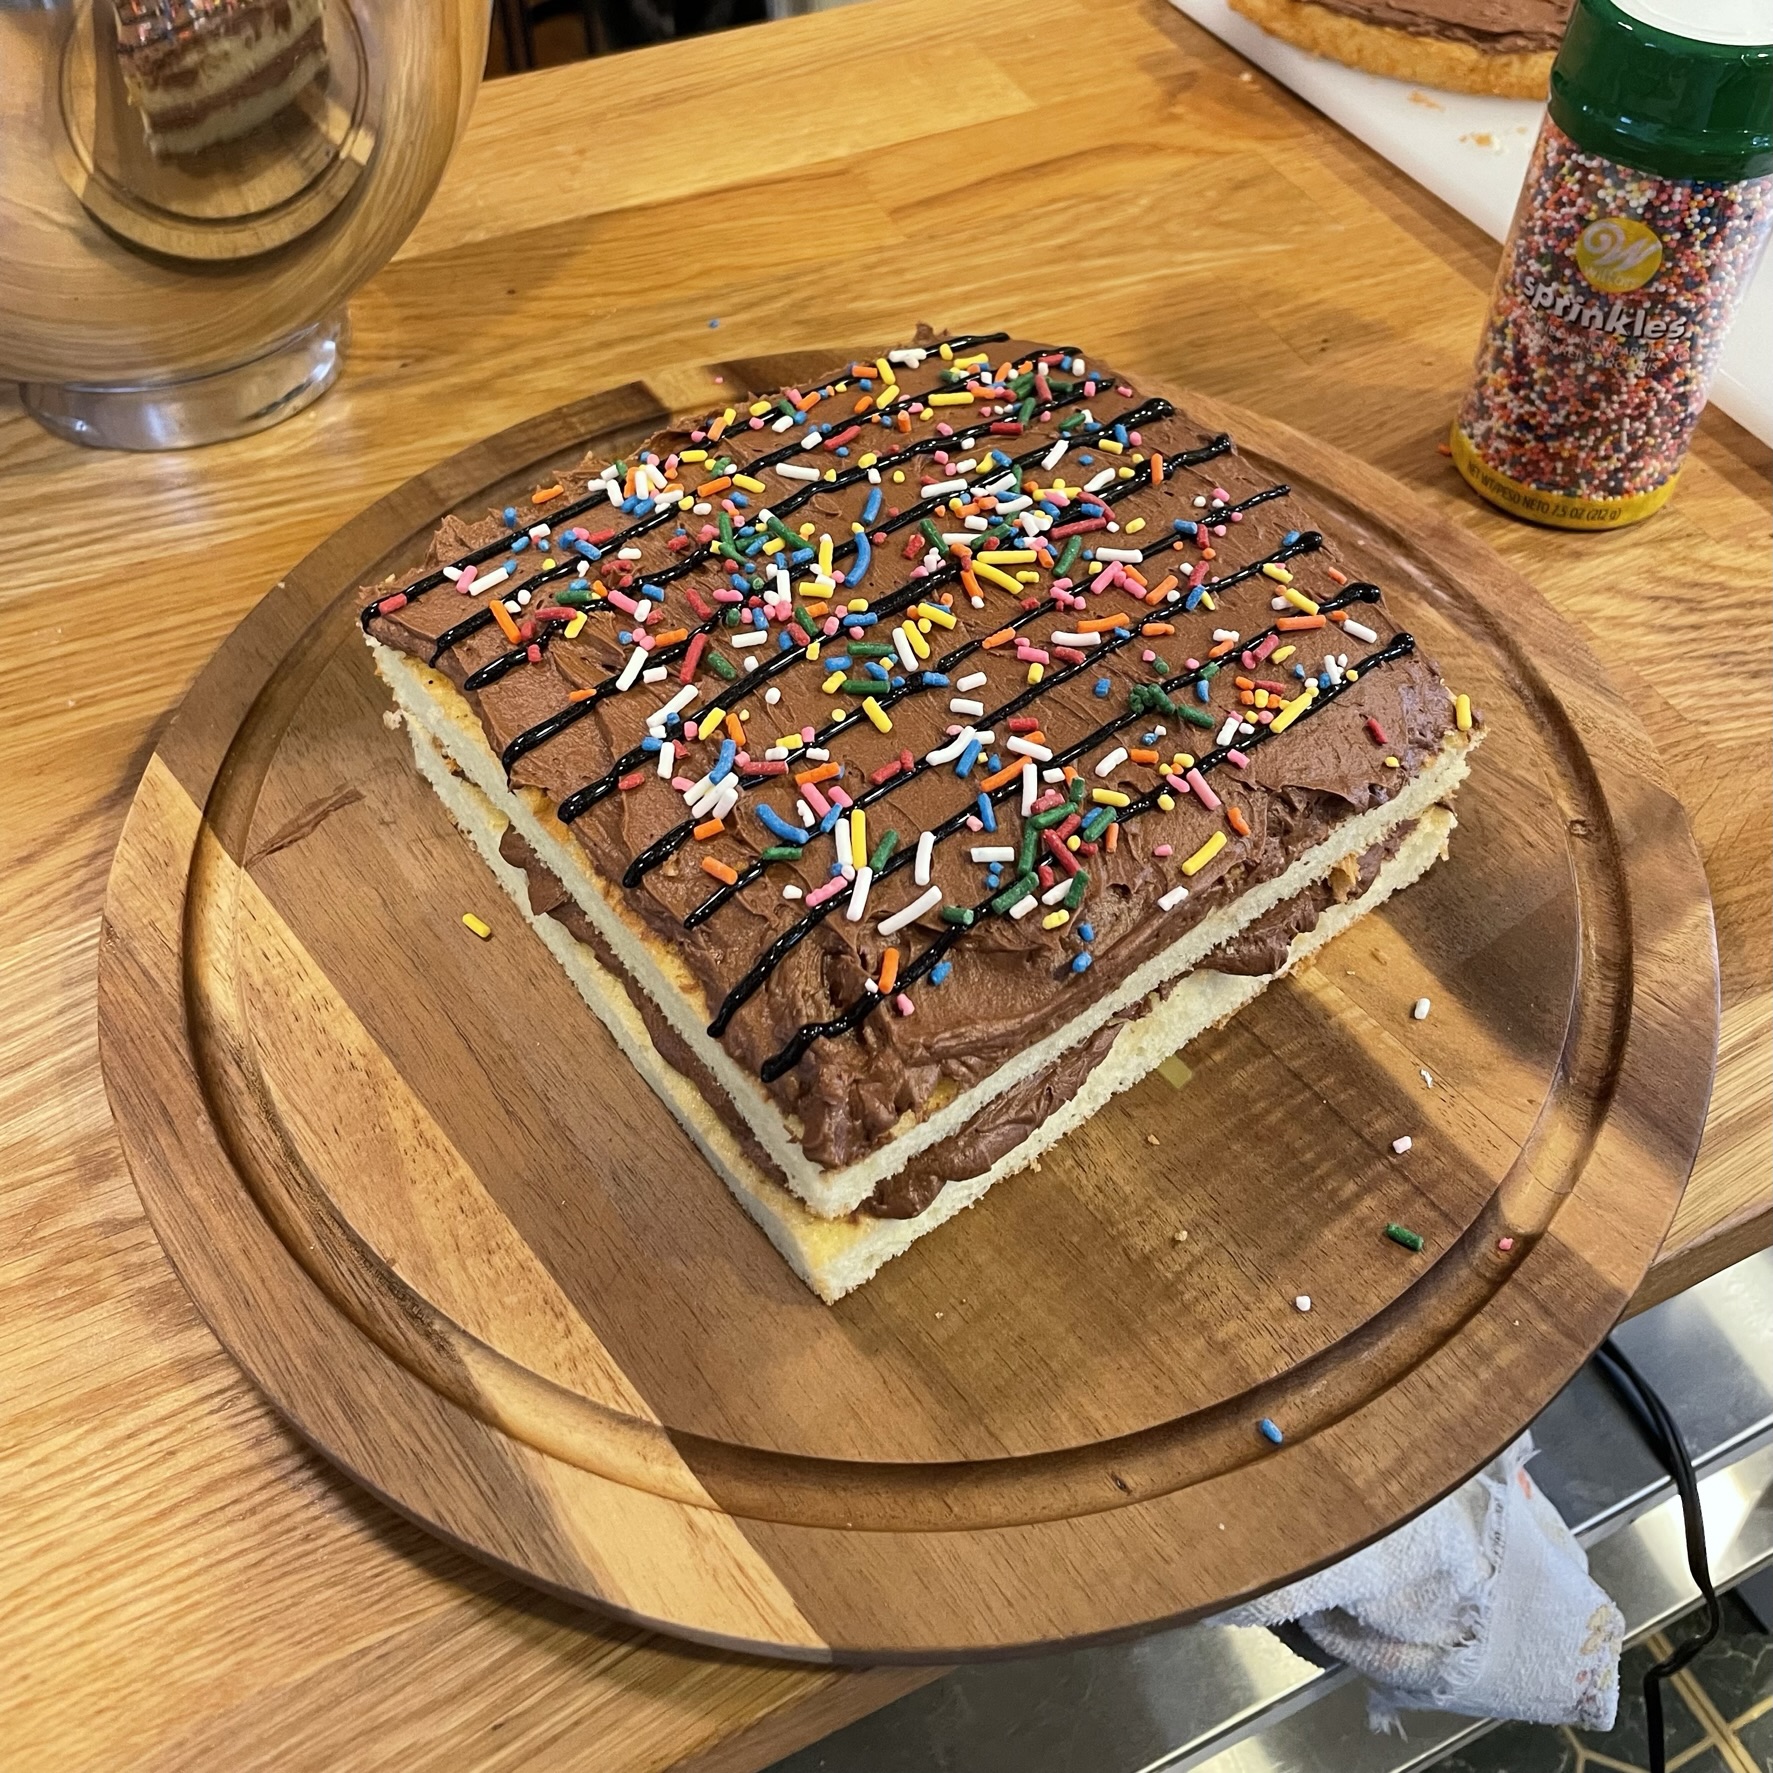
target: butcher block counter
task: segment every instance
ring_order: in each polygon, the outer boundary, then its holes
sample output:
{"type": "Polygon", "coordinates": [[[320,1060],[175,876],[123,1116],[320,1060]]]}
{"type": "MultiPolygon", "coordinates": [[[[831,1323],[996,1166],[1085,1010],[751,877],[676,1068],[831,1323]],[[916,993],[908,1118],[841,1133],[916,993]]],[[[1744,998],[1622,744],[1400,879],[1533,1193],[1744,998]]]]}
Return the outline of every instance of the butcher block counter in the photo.
{"type": "Polygon", "coordinates": [[[0,1102],[0,1668],[0,1763],[43,1773],[290,1773],[751,1770],[930,1679],[930,1670],[820,1670],[695,1649],[573,1610],[440,1545],[345,1480],[293,1436],[215,1342],[159,1248],[125,1168],[99,1076],[93,988],[106,869],[144,762],[199,667],[278,576],[354,512],[445,455],[566,399],[638,377],[685,408],[710,400],[719,361],[907,334],[918,321],[1065,340],[1281,418],[1387,470],[1499,551],[1581,629],[1659,746],[1688,808],[1712,887],[1722,984],[1720,1055],[1707,1133],[1678,1217],[1637,1304],[1663,1299],[1766,1243],[1773,1224],[1773,868],[1766,450],[1721,415],[1708,417],[1674,504],[1642,528],[1589,537],[1525,528],[1474,501],[1437,447],[1465,380],[1497,255],[1491,242],[1157,0],[989,0],[968,8],[966,43],[944,0],[872,0],[871,4],[488,84],[437,199],[402,252],[352,304],[354,345],[338,389],[290,423],[241,442],[161,457],[89,453],[51,440],[0,395],[0,520],[11,546],[0,588],[0,1102]],[[1662,663],[1677,644],[1692,662],[1677,687],[1662,663]]]}

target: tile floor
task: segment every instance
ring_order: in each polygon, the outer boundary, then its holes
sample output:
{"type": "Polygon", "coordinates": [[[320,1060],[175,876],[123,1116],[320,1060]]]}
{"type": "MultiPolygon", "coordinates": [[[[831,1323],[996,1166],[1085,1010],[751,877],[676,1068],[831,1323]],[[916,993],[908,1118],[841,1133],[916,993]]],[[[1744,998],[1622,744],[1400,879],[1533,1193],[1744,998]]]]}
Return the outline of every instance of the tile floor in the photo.
{"type": "MultiPolygon", "coordinates": [[[[1723,1597],[1724,1627],[1718,1639],[1687,1669],[1664,1684],[1665,1739],[1671,1773],[1773,1773],[1773,1639],[1734,1595],[1723,1597]]],[[[1618,1722],[1608,1734],[1524,1725],[1505,1725],[1437,1764],[1433,1773],[1639,1773],[1649,1765],[1641,1687],[1643,1671],[1696,1628],[1696,1615],[1639,1645],[1623,1658],[1618,1722]]]]}

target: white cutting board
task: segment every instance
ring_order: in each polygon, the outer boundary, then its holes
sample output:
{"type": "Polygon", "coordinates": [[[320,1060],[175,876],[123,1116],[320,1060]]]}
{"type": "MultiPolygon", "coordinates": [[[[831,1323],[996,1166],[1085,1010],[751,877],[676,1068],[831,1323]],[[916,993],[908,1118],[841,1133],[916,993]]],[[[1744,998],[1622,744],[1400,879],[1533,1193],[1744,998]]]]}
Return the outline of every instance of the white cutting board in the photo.
{"type": "MultiPolygon", "coordinates": [[[[1540,102],[1475,96],[1419,87],[1324,60],[1268,35],[1221,0],[1171,0],[1174,5],[1498,240],[1505,237],[1545,108],[1540,102]]],[[[1773,442],[1773,256],[1764,259],[1739,311],[1713,384],[1711,400],[1764,442],[1773,442]]]]}

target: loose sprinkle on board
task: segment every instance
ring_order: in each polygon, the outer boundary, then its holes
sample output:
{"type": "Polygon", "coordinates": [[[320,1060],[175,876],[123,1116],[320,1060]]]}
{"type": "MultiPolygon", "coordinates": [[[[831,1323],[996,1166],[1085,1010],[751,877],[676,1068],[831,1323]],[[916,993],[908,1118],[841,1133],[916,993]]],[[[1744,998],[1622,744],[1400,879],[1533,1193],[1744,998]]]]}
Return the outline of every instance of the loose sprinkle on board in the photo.
{"type": "Polygon", "coordinates": [[[1395,1222],[1388,1222],[1385,1227],[1385,1236],[1392,1241],[1413,1252],[1420,1252],[1425,1245],[1422,1235],[1395,1222]]]}
{"type": "Polygon", "coordinates": [[[469,931],[482,940],[489,940],[493,933],[489,925],[473,913],[463,913],[461,921],[469,931]]]}

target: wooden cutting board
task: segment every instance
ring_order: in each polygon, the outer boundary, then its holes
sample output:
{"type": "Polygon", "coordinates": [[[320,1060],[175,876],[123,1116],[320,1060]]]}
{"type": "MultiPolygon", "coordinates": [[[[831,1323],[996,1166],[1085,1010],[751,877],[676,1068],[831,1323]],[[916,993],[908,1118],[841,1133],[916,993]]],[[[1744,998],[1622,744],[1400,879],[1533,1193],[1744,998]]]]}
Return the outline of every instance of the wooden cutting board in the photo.
{"type": "MultiPolygon", "coordinates": [[[[136,1180],[161,1240],[220,1338],[301,1433],[396,1508],[539,1585],[690,1638],[815,1660],[949,1660],[1111,1635],[1214,1610],[1351,1551],[1463,1481],[1558,1391],[1630,1299],[1670,1220],[1700,1137],[1717,1039],[1717,973],[1706,881],[1684,817],[1645,734],[1576,634],[1502,562],[1376,471],[1268,420],[1194,401],[1306,499],[1488,722],[1448,863],[1182,1055],[833,1309],[801,1287],[611,1042],[416,774],[352,619],[354,587],[419,559],[441,514],[501,505],[591,447],[617,453],[662,421],[663,403],[640,383],[567,406],[468,450],[374,505],[307,558],[222,646],[150,760],[118,850],[107,902],[98,1005],[106,1085],[136,1180]],[[1420,1255],[1385,1239],[1388,1220],[1422,1233],[1420,1255]],[[460,924],[471,909],[495,929],[483,944],[460,924]]],[[[785,357],[719,367],[731,388],[777,386],[828,366],[785,357]]]]}

